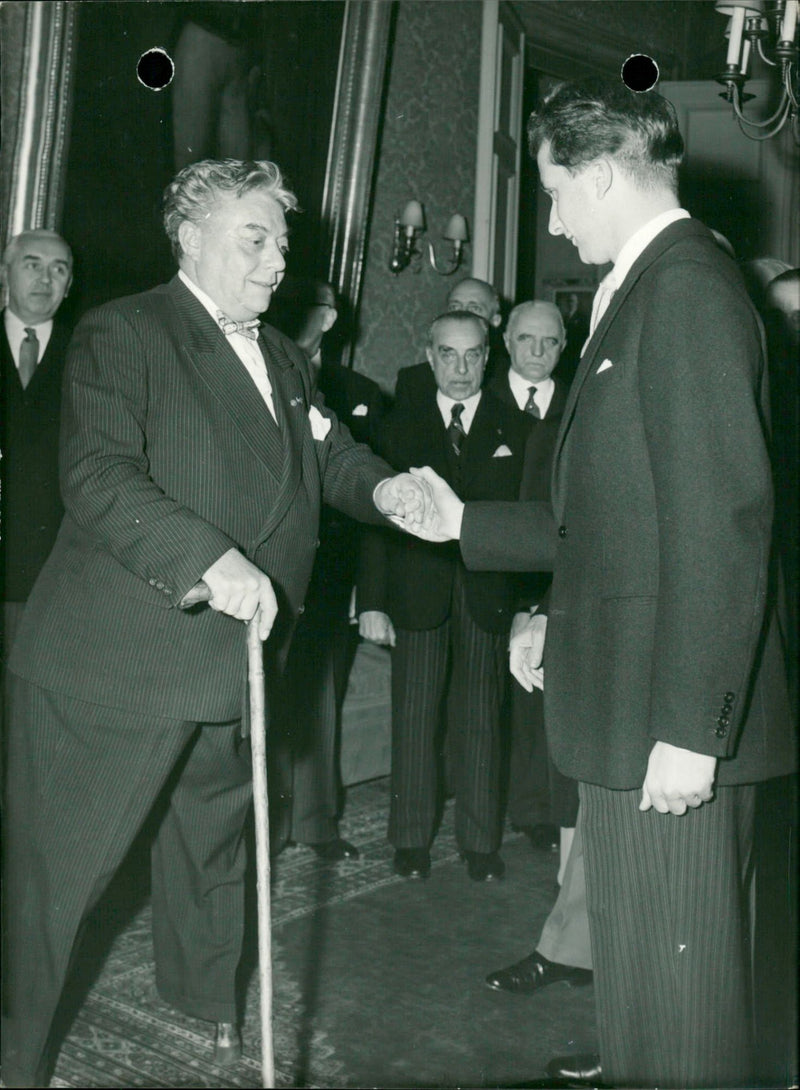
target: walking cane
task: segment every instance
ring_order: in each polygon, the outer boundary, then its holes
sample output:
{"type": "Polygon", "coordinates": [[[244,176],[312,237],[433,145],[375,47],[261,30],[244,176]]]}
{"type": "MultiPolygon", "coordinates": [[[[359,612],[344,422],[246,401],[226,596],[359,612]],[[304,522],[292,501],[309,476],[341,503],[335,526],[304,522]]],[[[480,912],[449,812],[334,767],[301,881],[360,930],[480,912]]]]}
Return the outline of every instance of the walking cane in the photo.
{"type": "Polygon", "coordinates": [[[262,1081],[265,1088],[275,1087],[272,1027],[272,987],[269,822],[266,765],[266,719],[263,647],[258,631],[257,616],[247,624],[248,676],[256,849],[258,937],[261,1029],[262,1043],[262,1081]]]}
{"type": "MultiPolygon", "coordinates": [[[[247,644],[249,705],[256,851],[257,898],[260,1004],[262,1048],[262,1085],[269,1090],[275,1087],[272,1024],[272,978],[270,880],[268,793],[266,769],[266,708],[262,642],[258,634],[257,615],[248,622],[246,632],[247,644]]],[[[184,597],[180,604],[182,610],[210,600],[210,589],[201,579],[184,597]]]]}

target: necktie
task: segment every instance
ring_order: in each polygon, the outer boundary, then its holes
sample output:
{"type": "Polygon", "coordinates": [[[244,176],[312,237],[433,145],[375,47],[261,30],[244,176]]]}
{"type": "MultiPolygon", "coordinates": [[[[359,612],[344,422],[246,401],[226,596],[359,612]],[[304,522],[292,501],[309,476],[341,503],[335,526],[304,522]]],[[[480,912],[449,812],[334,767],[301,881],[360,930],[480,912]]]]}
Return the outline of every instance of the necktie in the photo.
{"type": "Polygon", "coordinates": [[[39,341],[33,328],[25,327],[25,336],[20,345],[18,372],[23,389],[26,388],[32,377],[38,363],[39,353],[39,341]]]}
{"type": "Polygon", "coordinates": [[[529,388],[529,394],[523,410],[534,418],[541,419],[541,413],[535,401],[536,386],[532,385],[529,388]]]}
{"type": "Polygon", "coordinates": [[[261,324],[259,319],[255,319],[244,322],[235,321],[229,318],[221,312],[218,312],[218,322],[223,332],[226,336],[236,333],[238,333],[252,340],[257,340],[258,336],[258,330],[261,324]]]}
{"type": "Polygon", "coordinates": [[[466,434],[463,426],[461,422],[461,416],[465,406],[461,403],[455,403],[451,409],[451,420],[448,426],[447,431],[449,441],[456,456],[459,456],[462,444],[466,434]]]}
{"type": "Polygon", "coordinates": [[[591,337],[609,305],[618,286],[612,269],[602,280],[594,297],[590,322],[589,336],[591,337]]]}

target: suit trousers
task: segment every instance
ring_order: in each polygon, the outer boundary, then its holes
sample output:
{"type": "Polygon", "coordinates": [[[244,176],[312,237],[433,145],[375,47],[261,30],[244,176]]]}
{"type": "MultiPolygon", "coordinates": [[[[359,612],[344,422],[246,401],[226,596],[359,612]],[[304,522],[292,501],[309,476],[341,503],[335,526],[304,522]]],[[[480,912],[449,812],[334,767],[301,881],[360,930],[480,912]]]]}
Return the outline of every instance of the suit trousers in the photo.
{"type": "Polygon", "coordinates": [[[557,963],[590,970],[593,968],[586,900],[586,891],[580,809],[576,821],[574,835],[564,871],[563,881],[556,901],[542,928],[536,951],[548,959],[557,963]]]}
{"type": "Polygon", "coordinates": [[[568,828],[574,827],[577,813],[577,783],[559,772],[549,756],[544,725],[543,696],[541,690],[535,688],[530,694],[514,680],[511,685],[511,742],[508,785],[508,818],[514,826],[531,826],[542,823],[568,828]]]}
{"type": "Polygon", "coordinates": [[[286,726],[285,742],[289,749],[291,773],[290,837],[299,842],[309,844],[326,842],[336,837],[338,832],[337,818],[340,800],[340,781],[338,761],[338,719],[335,677],[335,659],[337,640],[342,627],[331,618],[329,627],[321,619],[309,625],[301,621],[294,636],[287,666],[286,681],[288,689],[285,705],[291,720],[286,726]]]}
{"type": "Polygon", "coordinates": [[[392,661],[392,730],[391,797],[388,837],[395,848],[427,847],[433,838],[439,795],[439,781],[437,735],[442,718],[443,703],[451,693],[449,724],[450,786],[455,796],[455,835],[459,849],[490,853],[498,848],[500,840],[499,794],[500,764],[500,719],[507,679],[507,636],[484,631],[475,623],[469,612],[460,570],[455,571],[450,617],[435,629],[416,631],[397,629],[392,661]]]}
{"type": "Polygon", "coordinates": [[[153,931],[157,984],[163,998],[192,1016],[213,1021],[236,1021],[234,981],[243,939],[245,849],[243,835],[252,795],[249,744],[240,737],[240,723],[204,724],[154,718],[76,701],[9,675],[11,717],[5,894],[3,1048],[3,1080],[9,1086],[46,1086],[48,1036],[84,920],[109,882],[166,783],[165,810],[152,850],[153,931]]]}
{"type": "Polygon", "coordinates": [[[681,816],[639,810],[640,790],[621,791],[580,783],[580,803],[600,1051],[604,1083],[617,1087],[740,1087],[761,1085],[754,1067],[749,910],[755,793],[754,785],[718,787],[714,800],[681,816]]]}

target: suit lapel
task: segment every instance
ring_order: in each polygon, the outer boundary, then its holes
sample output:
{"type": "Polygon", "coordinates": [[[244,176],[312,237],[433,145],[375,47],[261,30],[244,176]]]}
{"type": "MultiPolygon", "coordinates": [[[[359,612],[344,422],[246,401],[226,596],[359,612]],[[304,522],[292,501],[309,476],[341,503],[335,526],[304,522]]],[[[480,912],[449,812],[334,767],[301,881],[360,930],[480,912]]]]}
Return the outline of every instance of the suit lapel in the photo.
{"type": "Polygon", "coordinates": [[[179,350],[213,395],[252,450],[273,477],[280,481],[284,471],[285,445],[279,428],[241,361],[210,315],[189,289],[176,276],[165,289],[173,304],[171,325],[179,350]]]}
{"type": "Polygon", "coordinates": [[[643,273],[670,248],[687,235],[706,233],[706,229],[700,224],[690,219],[684,219],[671,224],[656,237],[636,260],[622,283],[613,296],[602,318],[586,345],[568,394],[561,424],[556,441],[553,462],[553,504],[558,509],[561,493],[559,487],[560,476],[563,476],[564,449],[582,387],[595,365],[607,331],[643,273]]]}
{"type": "Polygon", "coordinates": [[[469,433],[466,437],[461,452],[461,482],[464,486],[482,469],[503,441],[502,429],[498,427],[495,415],[491,410],[492,396],[485,391],[479,402],[469,433]]]}

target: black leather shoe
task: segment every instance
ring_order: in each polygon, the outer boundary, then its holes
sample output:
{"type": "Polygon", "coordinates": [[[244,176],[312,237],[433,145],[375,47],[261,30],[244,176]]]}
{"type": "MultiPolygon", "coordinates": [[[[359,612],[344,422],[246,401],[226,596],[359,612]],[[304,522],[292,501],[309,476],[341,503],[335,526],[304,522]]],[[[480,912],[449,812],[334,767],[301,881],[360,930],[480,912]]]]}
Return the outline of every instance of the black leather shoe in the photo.
{"type": "Polygon", "coordinates": [[[512,829],[517,832],[523,832],[528,838],[535,849],[544,852],[555,854],[560,851],[560,831],[558,827],[550,824],[541,823],[532,825],[511,825],[512,829]]]}
{"type": "Polygon", "coordinates": [[[417,880],[428,879],[430,872],[430,852],[424,848],[401,848],[395,850],[393,865],[394,872],[402,877],[417,880]]]}
{"type": "Polygon", "coordinates": [[[535,951],[529,956],[506,968],[498,970],[486,976],[485,983],[491,988],[519,994],[530,994],[550,984],[561,981],[573,986],[581,986],[591,984],[593,976],[592,971],[550,961],[542,955],[535,951]]]}
{"type": "Polygon", "coordinates": [[[485,853],[465,850],[461,853],[462,859],[466,861],[469,877],[474,881],[482,882],[499,880],[503,878],[505,871],[505,865],[498,852],[485,853]]]}
{"type": "Polygon", "coordinates": [[[337,862],[347,859],[359,859],[359,850],[352,844],[338,836],[328,841],[309,845],[315,852],[319,858],[326,862],[337,862]]]}
{"type": "Polygon", "coordinates": [[[601,1085],[602,1072],[599,1054],[577,1054],[570,1056],[556,1057],[547,1064],[546,1071],[549,1078],[559,1079],[586,1085],[597,1086],[601,1085]]]}
{"type": "Polygon", "coordinates": [[[229,1066],[239,1061],[242,1054],[242,1042],[240,1030],[232,1023],[216,1022],[214,1048],[214,1062],[220,1066],[229,1066]]]}

